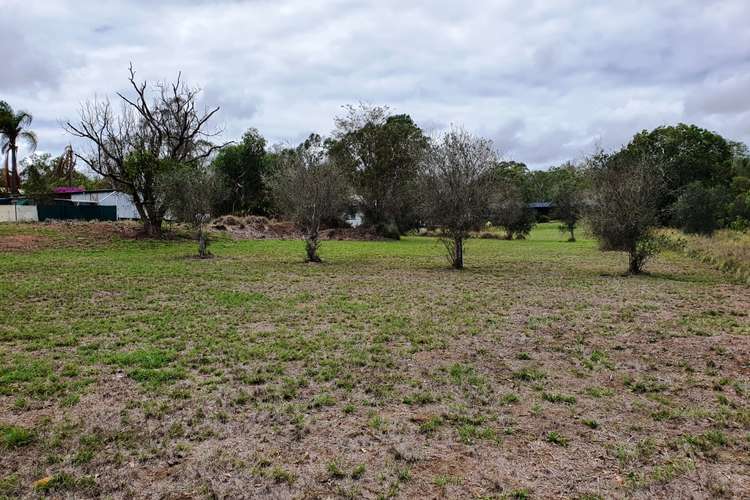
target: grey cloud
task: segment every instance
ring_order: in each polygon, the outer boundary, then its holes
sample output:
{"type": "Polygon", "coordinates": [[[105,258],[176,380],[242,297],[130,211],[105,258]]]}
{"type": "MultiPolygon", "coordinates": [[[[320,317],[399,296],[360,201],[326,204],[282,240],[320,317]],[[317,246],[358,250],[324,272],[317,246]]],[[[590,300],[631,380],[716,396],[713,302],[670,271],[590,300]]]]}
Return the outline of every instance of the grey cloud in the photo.
{"type": "Polygon", "coordinates": [[[734,74],[724,79],[708,81],[697,88],[686,97],[686,111],[695,115],[706,114],[719,114],[723,115],[740,113],[750,110],[750,70],[743,74],[734,74]]]}
{"type": "Polygon", "coordinates": [[[492,137],[505,155],[539,168],[577,157],[597,141],[608,147],[617,147],[640,129],[687,120],[739,140],[750,141],[748,121],[750,73],[750,3],[743,0],[687,0],[601,2],[597,0],[527,1],[522,9],[513,0],[482,0],[469,5],[447,0],[406,3],[395,0],[368,3],[345,0],[222,1],[181,0],[129,2],[128,7],[96,0],[5,0],[9,3],[0,22],[0,43],[11,55],[0,79],[0,97],[35,114],[43,148],[61,148],[69,139],[49,124],[76,116],[80,102],[95,95],[110,95],[125,87],[128,62],[133,61],[140,77],[153,81],[174,77],[180,69],[188,82],[203,87],[205,104],[222,106],[217,125],[225,129],[224,139],[236,139],[247,127],[258,127],[271,143],[301,139],[312,131],[328,134],[341,104],[362,101],[391,105],[395,111],[411,114],[425,129],[436,132],[452,124],[492,137]]]}
{"type": "Polygon", "coordinates": [[[59,84],[62,77],[61,73],[62,69],[60,62],[49,48],[35,42],[32,37],[11,23],[11,19],[5,18],[0,21],[0,47],[7,48],[3,50],[6,55],[0,68],[0,92],[18,91],[35,92],[42,88],[53,87],[59,84]]]}

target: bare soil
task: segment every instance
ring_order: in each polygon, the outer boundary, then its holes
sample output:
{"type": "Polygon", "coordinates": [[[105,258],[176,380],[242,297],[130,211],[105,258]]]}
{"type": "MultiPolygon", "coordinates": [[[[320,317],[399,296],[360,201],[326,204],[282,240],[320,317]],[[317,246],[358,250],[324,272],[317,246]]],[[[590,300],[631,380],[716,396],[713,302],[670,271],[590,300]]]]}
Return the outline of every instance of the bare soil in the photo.
{"type": "MultiPolygon", "coordinates": [[[[225,231],[235,239],[248,240],[271,239],[301,239],[304,235],[294,223],[258,216],[247,216],[243,217],[230,215],[220,217],[212,223],[211,228],[216,231],[225,231]]],[[[369,241],[383,239],[369,229],[342,227],[340,228],[325,228],[320,233],[320,238],[324,240],[360,240],[369,241]]]]}

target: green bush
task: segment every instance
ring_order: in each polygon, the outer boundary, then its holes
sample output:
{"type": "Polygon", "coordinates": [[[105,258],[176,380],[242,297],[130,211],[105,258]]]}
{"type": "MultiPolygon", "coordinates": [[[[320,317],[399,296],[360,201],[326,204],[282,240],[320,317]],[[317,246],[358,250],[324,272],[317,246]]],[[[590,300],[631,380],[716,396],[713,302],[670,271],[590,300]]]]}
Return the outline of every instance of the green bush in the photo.
{"type": "Polygon", "coordinates": [[[675,224],[688,234],[697,234],[710,235],[720,228],[726,204],[726,195],[720,187],[708,188],[697,182],[688,184],[673,206],[675,224]]]}

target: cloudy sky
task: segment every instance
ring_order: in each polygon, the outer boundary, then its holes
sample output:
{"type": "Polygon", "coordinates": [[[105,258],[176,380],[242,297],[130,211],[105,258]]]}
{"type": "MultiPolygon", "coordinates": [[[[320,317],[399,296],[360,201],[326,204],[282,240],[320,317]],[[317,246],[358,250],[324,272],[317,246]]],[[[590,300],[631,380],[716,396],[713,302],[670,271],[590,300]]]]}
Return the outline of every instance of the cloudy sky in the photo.
{"type": "Polygon", "coordinates": [[[215,125],[223,128],[226,140],[236,139],[248,127],[258,128],[270,142],[296,142],[313,131],[328,134],[343,104],[361,102],[390,105],[395,111],[408,113],[426,130],[435,134],[453,123],[493,139],[505,156],[541,168],[583,156],[597,144],[613,149],[641,129],[684,121],[706,127],[732,139],[750,143],[750,0],[616,0],[435,1],[253,0],[136,0],[117,2],[102,0],[0,0],[0,45],[3,49],[3,63],[0,67],[0,98],[33,114],[41,150],[58,154],[70,140],[61,129],[60,121],[75,118],[83,100],[127,90],[127,67],[132,60],[139,77],[150,80],[173,79],[180,70],[188,82],[202,88],[205,103],[222,106],[215,125]]]}

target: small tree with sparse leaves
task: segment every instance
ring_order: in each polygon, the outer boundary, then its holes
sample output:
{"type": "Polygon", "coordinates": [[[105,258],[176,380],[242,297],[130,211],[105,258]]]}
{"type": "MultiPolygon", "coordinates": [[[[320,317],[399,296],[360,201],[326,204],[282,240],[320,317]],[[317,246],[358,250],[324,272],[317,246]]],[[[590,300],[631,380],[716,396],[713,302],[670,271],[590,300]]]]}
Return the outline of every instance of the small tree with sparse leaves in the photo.
{"type": "Polygon", "coordinates": [[[320,136],[313,134],[297,148],[280,152],[278,165],[271,174],[266,177],[266,182],[271,191],[275,206],[285,216],[293,220],[303,230],[306,246],[306,261],[311,262],[321,262],[318,252],[320,245],[319,234],[322,222],[342,216],[350,201],[350,190],[347,177],[338,166],[329,160],[320,136]]]}
{"type": "Polygon", "coordinates": [[[160,190],[163,194],[163,202],[169,216],[181,222],[187,223],[195,229],[198,246],[198,254],[200,258],[207,258],[211,256],[208,250],[209,239],[206,227],[214,215],[213,210],[226,196],[225,188],[221,180],[213,173],[202,168],[186,168],[172,170],[160,177],[158,181],[160,190]]]}
{"type": "Polygon", "coordinates": [[[555,176],[556,180],[552,190],[553,216],[558,219],[561,223],[559,228],[561,232],[569,235],[568,242],[576,242],[575,231],[579,222],[583,216],[585,205],[584,180],[580,170],[575,166],[571,164],[567,164],[553,169],[557,175],[555,176]]]}
{"type": "Polygon", "coordinates": [[[587,207],[587,217],[591,231],[599,241],[601,250],[628,252],[629,261],[628,271],[631,275],[641,273],[647,260],[660,251],[660,240],[654,233],[654,229],[659,226],[660,214],[659,204],[661,192],[664,188],[664,177],[658,165],[654,165],[645,157],[621,152],[615,155],[597,154],[589,160],[589,170],[591,177],[590,203],[587,207]]]}
{"type": "Polygon", "coordinates": [[[478,229],[488,219],[495,183],[494,167],[497,162],[497,155],[490,140],[473,136],[461,129],[452,129],[430,147],[424,156],[421,191],[422,197],[421,209],[423,220],[428,226],[439,227],[441,231],[441,240],[445,246],[450,264],[456,269],[462,269],[464,265],[464,241],[470,237],[470,231],[478,229]]]}

